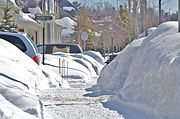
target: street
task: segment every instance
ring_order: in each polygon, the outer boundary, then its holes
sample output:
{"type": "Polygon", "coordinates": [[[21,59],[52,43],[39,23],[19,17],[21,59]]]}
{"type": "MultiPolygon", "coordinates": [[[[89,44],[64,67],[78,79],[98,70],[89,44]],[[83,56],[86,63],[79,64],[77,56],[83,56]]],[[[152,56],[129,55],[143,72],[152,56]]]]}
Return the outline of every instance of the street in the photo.
{"type": "Polygon", "coordinates": [[[123,119],[123,117],[115,111],[113,111],[103,107],[104,106],[100,103],[107,100],[108,96],[93,97],[83,96],[84,94],[91,93],[84,90],[90,87],[94,84],[95,84],[95,81],[87,82],[89,83],[84,83],[80,81],[70,81],[69,83],[71,88],[69,89],[61,89],[63,88],[57,89],[50,89],[42,91],[41,94],[40,98],[44,105],[45,113],[48,113],[50,118],[51,117],[53,119],[123,119]]]}

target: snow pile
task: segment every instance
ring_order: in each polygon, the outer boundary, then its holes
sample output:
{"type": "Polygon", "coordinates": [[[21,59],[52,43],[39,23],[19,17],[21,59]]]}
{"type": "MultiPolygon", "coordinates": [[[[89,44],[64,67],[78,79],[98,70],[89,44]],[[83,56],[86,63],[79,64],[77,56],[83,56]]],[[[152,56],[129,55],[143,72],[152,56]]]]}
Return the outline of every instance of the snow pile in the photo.
{"type": "Polygon", "coordinates": [[[134,57],[134,56],[141,45],[144,39],[145,38],[140,38],[142,39],[135,40],[129,45],[121,52],[117,55],[113,61],[111,61],[109,65],[105,66],[101,73],[99,78],[98,79],[96,87],[98,89],[96,93],[100,93],[97,95],[104,94],[114,94],[122,88],[127,77],[129,72],[129,68],[131,64],[132,60],[134,57]]]}
{"type": "Polygon", "coordinates": [[[86,55],[90,56],[96,60],[103,65],[105,64],[105,60],[99,52],[91,51],[86,51],[82,53],[85,55],[86,55]]]}
{"type": "Polygon", "coordinates": [[[103,58],[100,54],[100,53],[90,51],[89,54],[90,55],[84,55],[87,54],[88,54],[88,52],[84,54],[78,53],[80,54],[66,53],[57,52],[52,54],[45,54],[45,64],[46,68],[52,69],[54,72],[59,73],[64,77],[68,79],[82,79],[83,81],[87,81],[92,78],[97,77],[104,66],[102,63],[104,59],[103,58]]]}
{"type": "Polygon", "coordinates": [[[12,81],[7,78],[1,77],[0,86],[0,100],[4,101],[0,103],[2,103],[2,104],[0,107],[1,112],[5,112],[3,113],[5,114],[1,113],[0,116],[1,117],[7,116],[7,117],[15,115],[15,116],[19,116],[18,114],[16,115],[16,108],[19,108],[23,111],[36,116],[37,117],[41,117],[41,106],[42,106],[37,97],[29,91],[27,90],[22,90],[22,88],[23,86],[18,85],[17,82],[12,81]],[[5,110],[9,108],[11,108],[11,115],[6,115],[6,113],[9,113],[5,110]],[[6,105],[8,106],[5,108],[3,108],[5,104],[6,105]],[[14,112],[15,114],[13,114],[14,112]],[[2,106],[2,109],[1,107],[2,106]]]}
{"type": "MultiPolygon", "coordinates": [[[[90,73],[90,77],[97,77],[97,75],[91,63],[84,59],[80,58],[73,58],[72,56],[72,60],[82,65],[88,69],[90,73]]],[[[76,57],[76,56],[75,55],[75,57],[76,57]]],[[[82,57],[83,57],[83,56],[82,55],[82,57]]]]}
{"type": "Polygon", "coordinates": [[[40,89],[44,89],[49,88],[48,80],[44,75],[42,72],[42,71],[38,65],[30,58],[13,45],[1,39],[0,40],[0,46],[1,44],[0,51],[1,51],[0,58],[1,62],[0,63],[0,68],[1,74],[7,75],[8,76],[16,80],[17,80],[23,84],[27,85],[30,90],[40,89]]]}
{"type": "Polygon", "coordinates": [[[46,68],[48,68],[52,70],[57,73],[59,73],[64,77],[68,79],[80,79],[84,80],[84,81],[89,79],[90,77],[90,72],[86,67],[75,61],[71,59],[72,58],[68,55],[70,54],[61,53],[57,53],[59,54],[45,54],[45,64],[46,68]]]}
{"type": "MultiPolygon", "coordinates": [[[[97,60],[98,58],[103,59],[103,58],[97,55],[95,55],[92,57],[89,55],[91,54],[87,55],[85,54],[87,53],[83,54],[85,53],[81,54],[71,54],[72,57],[74,57],[78,58],[82,60],[84,60],[90,63],[94,70],[92,71],[91,69],[91,73],[95,74],[94,73],[95,70],[96,75],[99,75],[101,71],[104,66],[104,64],[99,63],[97,60]]],[[[93,52],[95,53],[99,54],[97,52],[93,52]]],[[[90,55],[94,55],[93,54],[91,51],[92,54],[90,55]]],[[[87,52],[88,54],[88,51],[87,52]]]]}
{"type": "MultiPolygon", "coordinates": [[[[180,77],[179,69],[180,67],[180,43],[179,39],[180,39],[179,33],[177,33],[178,22],[168,22],[162,24],[149,36],[143,40],[142,44],[138,47],[134,47],[134,51],[129,46],[114,59],[103,71],[111,76],[103,75],[99,78],[96,90],[101,90],[101,95],[103,92],[108,93],[112,91],[115,95],[106,103],[107,106],[115,109],[122,113],[129,119],[180,119],[180,102],[179,104],[180,97],[179,93],[180,89],[178,84],[180,83],[179,77],[180,77]],[[109,89],[101,88],[104,86],[109,89]],[[111,68],[111,70],[105,69],[107,68],[111,68]],[[116,88],[111,88],[114,86],[116,88]]],[[[131,45],[133,46],[134,42],[131,45]]]]}
{"type": "Polygon", "coordinates": [[[59,74],[48,68],[46,68],[46,66],[41,64],[41,69],[43,70],[43,74],[48,78],[50,87],[57,88],[60,86],[60,87],[65,88],[70,88],[68,82],[62,78],[59,74]]]}
{"type": "Polygon", "coordinates": [[[35,119],[35,117],[27,115],[31,114],[39,118],[43,116],[42,113],[42,105],[38,98],[35,94],[39,91],[37,90],[47,89],[51,87],[59,87],[59,83],[63,87],[68,86],[68,84],[64,82],[62,82],[62,78],[58,75],[49,70],[43,69],[43,72],[42,69],[43,67],[38,66],[33,60],[26,55],[13,45],[8,42],[3,40],[4,39],[0,39],[0,52],[1,50],[0,57],[0,98],[1,102],[0,109],[0,118],[2,119],[15,118],[15,117],[21,119],[31,119],[29,118],[35,119]],[[24,113],[26,112],[30,114],[28,114],[24,113]]]}
{"type": "MultiPolygon", "coordinates": [[[[37,64],[31,59],[17,48],[11,44],[1,39],[0,42],[0,51],[1,49],[0,58],[0,88],[1,99],[3,102],[5,98],[6,99],[8,103],[12,103],[6,107],[1,107],[1,110],[0,117],[5,118],[10,118],[18,116],[22,116],[18,114],[16,116],[16,111],[13,107],[19,108],[24,111],[34,115],[38,117],[41,117],[41,107],[40,103],[38,99],[35,95],[35,90],[38,89],[42,89],[49,88],[48,80],[43,74],[41,70],[37,64]],[[9,111],[11,112],[6,112],[9,108],[13,108],[9,111]],[[13,114],[11,115],[5,115],[7,114],[13,114]],[[13,104],[14,106],[11,105],[13,104]]],[[[3,103],[4,104],[0,106],[3,106],[6,101],[1,103],[3,103]]]]}
{"type": "Polygon", "coordinates": [[[21,110],[12,104],[10,103],[0,94],[0,110],[1,114],[0,115],[0,119],[40,119],[27,113],[21,110]]]}

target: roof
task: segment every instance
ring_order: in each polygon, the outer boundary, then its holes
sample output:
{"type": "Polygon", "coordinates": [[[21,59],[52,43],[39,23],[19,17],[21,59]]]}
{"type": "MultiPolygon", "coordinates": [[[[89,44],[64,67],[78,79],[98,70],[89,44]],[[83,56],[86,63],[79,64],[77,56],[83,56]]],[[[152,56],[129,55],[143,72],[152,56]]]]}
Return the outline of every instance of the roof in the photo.
{"type": "Polygon", "coordinates": [[[21,9],[17,6],[17,4],[15,3],[15,0],[0,0],[0,7],[3,7],[4,8],[4,7],[7,7],[7,6],[13,8],[13,9],[21,9]],[[7,4],[7,3],[9,3],[7,4]],[[8,2],[7,2],[8,1],[8,2]]]}
{"type": "Polygon", "coordinates": [[[58,24],[66,28],[70,29],[74,29],[74,25],[76,24],[72,19],[68,17],[63,17],[65,18],[59,19],[56,20],[56,24],[58,24]]]}
{"type": "Polygon", "coordinates": [[[74,29],[74,25],[76,25],[76,21],[75,23],[71,18],[67,17],[64,17],[64,18],[56,20],[56,24],[58,24],[64,27],[65,29],[62,30],[62,33],[61,33],[63,37],[69,37],[75,32],[74,29]]]}
{"type": "Polygon", "coordinates": [[[22,12],[20,13],[20,17],[18,17],[15,21],[18,25],[23,24],[27,24],[25,25],[32,24],[33,24],[37,27],[38,25],[38,27],[41,26],[42,26],[42,25],[38,23],[33,19],[28,15],[30,14],[26,14],[22,12]]]}
{"type": "Polygon", "coordinates": [[[68,16],[69,17],[74,18],[77,11],[77,10],[72,3],[67,0],[59,0],[58,3],[60,14],[61,17],[67,17],[68,16]]]}

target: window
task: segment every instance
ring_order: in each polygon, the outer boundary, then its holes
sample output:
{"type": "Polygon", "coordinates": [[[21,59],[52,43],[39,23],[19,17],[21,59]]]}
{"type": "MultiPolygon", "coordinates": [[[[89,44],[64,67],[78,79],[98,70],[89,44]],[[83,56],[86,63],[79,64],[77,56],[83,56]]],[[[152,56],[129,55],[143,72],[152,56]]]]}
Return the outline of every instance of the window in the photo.
{"type": "Polygon", "coordinates": [[[21,50],[21,51],[25,52],[27,49],[25,45],[21,39],[15,36],[7,35],[4,34],[3,36],[1,33],[0,38],[1,38],[11,43],[21,50]]]}

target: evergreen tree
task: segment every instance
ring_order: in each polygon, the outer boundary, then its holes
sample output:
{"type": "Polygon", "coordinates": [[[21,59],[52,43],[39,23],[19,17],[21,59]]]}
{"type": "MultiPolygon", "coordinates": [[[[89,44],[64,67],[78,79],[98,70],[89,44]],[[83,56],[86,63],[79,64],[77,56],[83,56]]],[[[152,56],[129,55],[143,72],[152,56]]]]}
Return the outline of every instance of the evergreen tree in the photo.
{"type": "Polygon", "coordinates": [[[16,29],[17,27],[17,26],[14,21],[13,16],[12,14],[11,16],[10,10],[11,12],[11,8],[7,7],[5,8],[4,9],[3,19],[1,21],[0,29],[3,30],[4,29],[5,30],[9,30],[9,31],[13,29],[16,29]]]}

